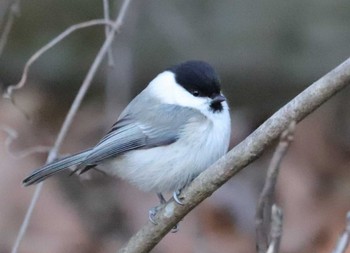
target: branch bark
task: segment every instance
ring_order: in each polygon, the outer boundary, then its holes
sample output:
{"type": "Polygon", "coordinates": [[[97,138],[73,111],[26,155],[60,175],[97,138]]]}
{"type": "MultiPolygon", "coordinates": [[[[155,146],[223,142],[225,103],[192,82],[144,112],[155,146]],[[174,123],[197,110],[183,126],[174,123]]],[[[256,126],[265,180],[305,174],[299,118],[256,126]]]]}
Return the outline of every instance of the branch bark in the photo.
{"type": "Polygon", "coordinates": [[[166,203],[159,212],[156,218],[157,226],[149,222],[129,240],[128,244],[118,252],[126,253],[137,252],[137,253],[148,252],[188,213],[206,198],[247,165],[255,160],[262,155],[263,151],[287,128],[288,124],[294,120],[299,122],[338,92],[347,86],[350,82],[350,58],[344,62],[314,83],[292,100],[274,114],[249,136],[195,179],[182,193],[184,200],[184,206],[180,206],[173,201],[166,203]]]}

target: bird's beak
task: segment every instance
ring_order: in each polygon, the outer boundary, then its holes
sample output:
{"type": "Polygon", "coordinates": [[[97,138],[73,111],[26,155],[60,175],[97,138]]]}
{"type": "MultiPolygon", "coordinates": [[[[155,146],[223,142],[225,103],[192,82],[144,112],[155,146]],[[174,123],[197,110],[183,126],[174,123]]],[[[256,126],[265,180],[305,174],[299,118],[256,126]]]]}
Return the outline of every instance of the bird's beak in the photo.
{"type": "Polygon", "coordinates": [[[212,103],[220,103],[227,100],[226,99],[222,94],[221,94],[216,95],[212,100],[212,103]]]}

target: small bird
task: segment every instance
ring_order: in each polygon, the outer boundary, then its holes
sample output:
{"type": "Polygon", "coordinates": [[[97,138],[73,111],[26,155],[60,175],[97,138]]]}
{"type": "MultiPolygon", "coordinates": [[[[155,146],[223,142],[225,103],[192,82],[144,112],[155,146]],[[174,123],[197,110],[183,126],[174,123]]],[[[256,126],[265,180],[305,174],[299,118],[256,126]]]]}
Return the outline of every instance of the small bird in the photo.
{"type": "Polygon", "coordinates": [[[137,186],[142,190],[156,193],[162,204],[166,201],[161,193],[174,192],[175,201],[182,204],[178,196],[180,191],[202,172],[227,152],[231,132],[229,109],[226,99],[221,92],[219,78],[215,71],[208,63],[201,61],[188,61],[169,68],[157,75],[142,92],[133,99],[120,115],[117,121],[96,146],[48,164],[36,170],[29,176],[23,180],[23,185],[28,186],[40,182],[53,175],[69,168],[76,167],[75,171],[85,172],[97,166],[101,170],[110,175],[117,176],[128,181],[137,186]]]}

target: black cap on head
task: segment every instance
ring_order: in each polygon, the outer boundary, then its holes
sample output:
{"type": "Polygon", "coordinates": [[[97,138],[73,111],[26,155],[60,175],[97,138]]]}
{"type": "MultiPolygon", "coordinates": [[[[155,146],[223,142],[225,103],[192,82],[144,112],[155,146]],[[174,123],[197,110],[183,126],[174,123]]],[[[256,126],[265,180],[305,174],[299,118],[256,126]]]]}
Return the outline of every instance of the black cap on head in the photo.
{"type": "Polygon", "coordinates": [[[220,81],[215,71],[212,66],[205,62],[201,61],[196,61],[188,61],[172,67],[167,70],[172,71],[175,75],[176,82],[183,87],[193,95],[195,96],[208,97],[214,98],[216,96],[220,94],[220,81]]]}

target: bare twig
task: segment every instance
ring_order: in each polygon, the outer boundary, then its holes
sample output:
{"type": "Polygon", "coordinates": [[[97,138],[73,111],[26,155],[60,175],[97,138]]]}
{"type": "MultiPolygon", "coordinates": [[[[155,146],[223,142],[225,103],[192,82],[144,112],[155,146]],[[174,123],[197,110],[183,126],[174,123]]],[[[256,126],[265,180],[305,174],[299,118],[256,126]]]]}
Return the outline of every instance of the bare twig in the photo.
{"type": "Polygon", "coordinates": [[[14,91],[22,88],[25,84],[27,80],[28,73],[31,66],[39,57],[66,37],[75,31],[81,29],[97,25],[107,25],[112,26],[114,22],[103,20],[92,20],[86,22],[80,23],[72,26],[67,29],[43,47],[39,49],[36,53],[32,55],[28,61],[26,62],[20,82],[14,85],[10,85],[7,89],[3,96],[4,98],[9,99],[13,106],[29,121],[31,120],[30,117],[24,109],[18,106],[13,95],[14,91]]]}
{"type": "Polygon", "coordinates": [[[9,100],[9,101],[12,105],[20,114],[22,116],[30,123],[32,123],[32,119],[28,113],[27,111],[18,105],[15,99],[16,98],[12,96],[9,100]]]}
{"type": "MultiPolygon", "coordinates": [[[[115,36],[115,33],[120,31],[123,24],[123,21],[131,1],[132,0],[124,0],[118,15],[116,19],[112,24],[112,30],[107,37],[104,43],[100,49],[85,78],[74,101],[71,106],[58,135],[53,147],[50,151],[46,163],[50,163],[57,157],[59,150],[71,124],[82,101],[87,91],[96,72],[98,67],[102,61],[107,51],[115,36]]],[[[20,244],[25,234],[33,211],[41,191],[43,183],[39,183],[36,187],[34,194],[29,207],[27,211],[12,251],[12,253],[17,253],[20,244]]],[[[101,23],[105,24],[104,19],[101,23]]]]}
{"type": "Polygon", "coordinates": [[[349,244],[350,236],[350,211],[348,211],[346,217],[346,227],[343,233],[339,239],[338,240],[337,244],[335,248],[332,252],[333,253],[345,253],[346,250],[349,244]]]}
{"type": "Polygon", "coordinates": [[[18,83],[14,85],[10,85],[7,89],[4,95],[3,94],[4,98],[7,98],[13,101],[13,93],[14,91],[22,88],[27,80],[28,73],[31,66],[40,56],[58,43],[60,42],[66,37],[75,31],[81,29],[97,25],[107,25],[114,26],[113,22],[99,19],[96,20],[93,20],[76,24],[72,26],[67,29],[62,33],[52,40],[47,44],[41,48],[29,58],[24,67],[23,73],[21,78],[19,82],[18,83]]]}
{"type": "Polygon", "coordinates": [[[176,224],[188,213],[233,176],[243,169],[247,165],[260,157],[263,152],[287,127],[293,120],[299,122],[331,97],[344,88],[350,83],[350,58],[318,80],[283,107],[274,114],[248,137],[196,178],[187,188],[183,190],[181,196],[185,205],[181,206],[172,201],[163,206],[159,211],[155,219],[158,225],[155,225],[149,222],[134,235],[124,247],[119,252],[128,253],[135,252],[139,253],[144,252],[149,252],[172,228],[176,224]]]}
{"type": "Polygon", "coordinates": [[[17,253],[18,251],[18,249],[22,240],[23,239],[30,221],[31,216],[38,199],[40,195],[41,190],[43,186],[43,184],[41,183],[36,186],[34,193],[23,221],[20,228],[18,235],[17,234],[16,240],[13,246],[11,253],[17,253]]]}
{"type": "Polygon", "coordinates": [[[105,97],[105,106],[106,114],[105,118],[107,125],[108,125],[115,120],[115,116],[118,110],[128,104],[132,95],[134,71],[133,61],[134,57],[133,43],[133,39],[137,29],[138,23],[139,12],[145,10],[144,5],[148,5],[148,1],[134,1],[133,6],[128,15],[127,26],[124,30],[123,36],[113,43],[112,47],[113,51],[113,55],[114,67],[110,67],[106,68],[105,97]]]}
{"type": "Polygon", "coordinates": [[[36,153],[48,153],[51,149],[53,147],[49,146],[46,146],[41,145],[37,146],[31,147],[21,151],[17,151],[16,153],[13,153],[13,150],[10,154],[16,159],[22,159],[28,156],[32,155],[36,153]]]}
{"type": "Polygon", "coordinates": [[[119,14],[117,18],[114,22],[112,26],[112,30],[109,34],[97,55],[88,72],[72,105],[69,111],[63,124],[60,132],[58,136],[55,144],[53,148],[57,150],[61,144],[67,132],[80,105],[82,100],[86,93],[97,70],[103,59],[115,36],[115,33],[120,31],[127,10],[131,0],[124,0],[123,4],[121,7],[119,14]]]}
{"type": "MultiPolygon", "coordinates": [[[[109,0],[103,0],[104,20],[109,21],[110,19],[110,15],[109,0]]],[[[110,46],[108,50],[108,65],[109,67],[113,67],[115,64],[114,65],[114,60],[113,56],[112,47],[110,46]]],[[[107,38],[108,35],[111,30],[109,26],[106,25],[105,28],[105,37],[107,38]]]]}
{"type": "Polygon", "coordinates": [[[280,244],[282,236],[283,222],[283,213],[281,209],[276,205],[274,204],[272,207],[271,225],[271,229],[270,233],[271,241],[268,248],[266,252],[269,253],[277,253],[279,252],[280,244]]]}
{"type": "Polygon", "coordinates": [[[31,120],[29,115],[27,113],[23,108],[19,107],[15,101],[13,94],[14,91],[22,88],[25,84],[27,80],[28,73],[31,66],[40,56],[50,49],[72,33],[77,30],[97,25],[106,25],[113,26],[113,22],[104,20],[93,20],[73,25],[67,29],[43,47],[38,50],[35,54],[33,54],[25,64],[21,79],[19,83],[9,86],[6,91],[3,95],[4,98],[9,99],[13,106],[29,121],[31,120]]]}
{"type": "Polygon", "coordinates": [[[11,4],[7,15],[7,19],[5,23],[3,31],[0,37],[0,57],[2,53],[8,40],[8,36],[11,30],[12,26],[14,22],[15,17],[19,15],[20,9],[20,0],[14,0],[11,4]]]}
{"type": "Polygon", "coordinates": [[[258,253],[265,253],[268,247],[269,243],[268,232],[270,231],[271,217],[272,206],[274,202],[274,193],[281,162],[287,151],[289,146],[293,139],[296,122],[292,121],[289,126],[281,135],[280,140],[272,158],[271,162],[268,168],[265,183],[262,191],[260,195],[257,207],[256,216],[256,247],[258,253]]]}
{"type": "Polygon", "coordinates": [[[0,130],[1,130],[7,134],[7,136],[4,142],[5,144],[5,148],[8,154],[10,154],[13,158],[17,159],[21,159],[25,157],[29,156],[35,153],[46,153],[50,151],[51,147],[52,146],[42,146],[42,145],[29,148],[21,151],[15,152],[11,150],[11,146],[14,141],[14,140],[18,138],[18,133],[13,129],[9,127],[4,125],[0,125],[0,130]]]}

